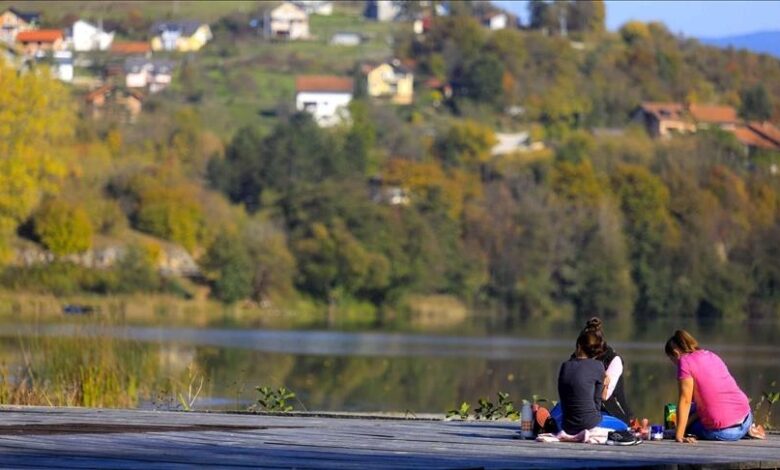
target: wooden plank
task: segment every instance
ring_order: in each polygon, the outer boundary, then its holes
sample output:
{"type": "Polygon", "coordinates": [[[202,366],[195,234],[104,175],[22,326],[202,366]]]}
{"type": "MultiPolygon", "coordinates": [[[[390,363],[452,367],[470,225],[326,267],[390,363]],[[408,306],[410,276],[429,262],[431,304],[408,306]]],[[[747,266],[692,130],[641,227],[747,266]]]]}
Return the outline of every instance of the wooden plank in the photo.
{"type": "Polygon", "coordinates": [[[765,441],[741,441],[737,443],[701,442],[694,446],[682,446],[668,442],[650,442],[634,447],[620,447],[523,441],[517,439],[517,425],[492,422],[448,422],[429,420],[399,420],[311,416],[280,416],[117,410],[5,407],[0,409],[0,467],[97,468],[129,468],[207,466],[234,468],[371,468],[384,469],[407,468],[531,468],[614,467],[630,468],[780,468],[780,436],[773,436],[765,441]]]}

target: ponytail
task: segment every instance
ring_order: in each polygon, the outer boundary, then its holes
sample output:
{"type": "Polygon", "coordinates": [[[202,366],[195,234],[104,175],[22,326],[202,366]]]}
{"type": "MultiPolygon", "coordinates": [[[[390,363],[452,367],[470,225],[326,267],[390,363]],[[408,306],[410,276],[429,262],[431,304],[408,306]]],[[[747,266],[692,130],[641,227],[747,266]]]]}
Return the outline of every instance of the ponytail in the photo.
{"type": "Polygon", "coordinates": [[[593,317],[587,321],[584,328],[584,331],[592,331],[596,333],[603,334],[602,329],[602,320],[597,317],[593,317]]]}
{"type": "Polygon", "coordinates": [[[676,350],[679,354],[691,353],[700,349],[697,341],[690,333],[685,330],[676,330],[674,334],[667,342],[665,346],[665,352],[668,356],[673,357],[676,350]]]}

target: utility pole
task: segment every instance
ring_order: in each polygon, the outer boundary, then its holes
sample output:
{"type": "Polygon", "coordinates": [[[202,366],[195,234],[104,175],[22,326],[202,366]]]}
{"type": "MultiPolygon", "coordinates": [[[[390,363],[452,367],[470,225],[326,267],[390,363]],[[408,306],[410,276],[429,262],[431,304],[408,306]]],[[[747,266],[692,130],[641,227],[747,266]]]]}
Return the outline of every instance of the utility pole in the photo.
{"type": "Polygon", "coordinates": [[[559,10],[559,23],[560,33],[562,37],[567,37],[567,9],[568,5],[562,1],[559,5],[560,9],[559,10]]]}

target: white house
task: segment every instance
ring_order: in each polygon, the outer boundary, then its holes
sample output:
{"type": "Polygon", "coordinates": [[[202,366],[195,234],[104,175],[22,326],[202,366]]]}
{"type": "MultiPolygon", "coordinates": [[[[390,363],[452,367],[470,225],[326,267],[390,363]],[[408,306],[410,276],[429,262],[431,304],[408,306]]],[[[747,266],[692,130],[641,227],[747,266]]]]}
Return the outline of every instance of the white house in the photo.
{"type": "Polygon", "coordinates": [[[129,88],[144,88],[148,87],[150,93],[155,93],[163,90],[169,86],[172,80],[172,76],[175,63],[169,60],[153,60],[142,57],[131,57],[126,60],[124,65],[125,73],[125,85],[129,88]]]}
{"type": "Polygon", "coordinates": [[[308,14],[313,14],[325,16],[330,16],[333,12],[333,2],[325,0],[299,0],[291,2],[293,3],[301,8],[308,14]]]}
{"type": "Polygon", "coordinates": [[[309,37],[309,24],[308,15],[304,9],[290,2],[285,2],[267,13],[264,20],[264,33],[267,38],[280,38],[293,40],[298,39],[305,39],[309,37]]]}
{"type": "Polygon", "coordinates": [[[520,152],[526,152],[540,150],[544,148],[544,143],[540,142],[532,142],[528,132],[521,132],[517,133],[495,133],[497,143],[491,148],[491,156],[505,155],[520,152]]]}
{"type": "Polygon", "coordinates": [[[69,82],[73,80],[74,76],[73,53],[70,51],[53,51],[51,60],[52,64],[51,70],[55,78],[62,81],[69,82]]]}
{"type": "Polygon", "coordinates": [[[78,20],[72,26],[70,31],[69,44],[72,49],[76,51],[104,51],[109,49],[114,37],[114,32],[109,33],[103,30],[102,25],[96,26],[82,20],[78,20]]]}
{"type": "Polygon", "coordinates": [[[364,14],[366,18],[377,21],[384,22],[393,21],[397,18],[401,11],[400,7],[394,0],[368,0],[366,3],[365,13],[364,14]]]}
{"type": "Polygon", "coordinates": [[[491,30],[499,30],[507,28],[509,23],[509,17],[506,13],[500,12],[493,12],[484,16],[482,21],[484,26],[491,30]]]}
{"type": "Polygon", "coordinates": [[[297,76],[296,81],[296,109],[310,113],[318,124],[323,127],[333,126],[349,118],[348,105],[352,101],[354,84],[352,78],[333,76],[297,76]]]}

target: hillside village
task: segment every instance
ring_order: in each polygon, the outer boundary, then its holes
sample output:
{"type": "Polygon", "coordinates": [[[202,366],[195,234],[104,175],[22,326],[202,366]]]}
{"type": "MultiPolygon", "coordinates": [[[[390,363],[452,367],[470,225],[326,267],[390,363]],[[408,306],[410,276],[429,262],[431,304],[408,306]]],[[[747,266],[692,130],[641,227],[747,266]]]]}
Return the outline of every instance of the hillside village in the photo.
{"type": "MultiPolygon", "coordinates": [[[[162,91],[169,87],[185,53],[197,53],[214,38],[209,23],[186,19],[154,21],[145,35],[145,40],[115,40],[115,32],[106,30],[101,22],[94,24],[84,19],[78,19],[65,29],[41,28],[39,12],[8,7],[0,17],[0,26],[7,59],[19,69],[47,63],[56,78],[74,85],[94,117],[103,115],[102,108],[112,107],[123,111],[129,121],[134,121],[142,110],[145,97],[162,91]],[[105,65],[96,70],[88,53],[106,53],[109,58],[105,65]],[[92,75],[73,73],[78,68],[91,69],[92,75]],[[172,57],[156,58],[157,52],[177,54],[172,57]]],[[[295,107],[313,114],[320,125],[331,126],[346,118],[346,109],[356,90],[361,89],[369,96],[400,105],[413,104],[415,84],[414,60],[401,61],[392,57],[382,61],[362,61],[356,65],[361,77],[327,76],[296,77],[295,107]]],[[[702,126],[715,125],[730,132],[748,149],[780,151],[780,131],[768,122],[741,122],[734,107],[711,105],[696,105],[698,112],[684,103],[640,102],[627,122],[642,123],[652,137],[667,137],[674,133],[694,132],[702,126]]],[[[281,3],[264,9],[261,15],[247,20],[247,25],[266,41],[309,41],[314,39],[309,26],[309,15],[333,15],[333,1],[303,0],[281,3]]],[[[429,30],[433,18],[448,15],[447,2],[420,2],[419,12],[404,11],[402,2],[380,0],[365,2],[363,13],[366,19],[374,21],[410,23],[415,34],[422,37],[429,30]]],[[[477,19],[486,29],[494,31],[522,27],[512,14],[493,8],[480,13],[477,19]]],[[[358,31],[339,31],[325,42],[335,47],[356,47],[363,38],[358,31]]],[[[451,85],[429,77],[417,76],[416,86],[451,93],[451,85]]],[[[572,40],[572,47],[579,48],[585,44],[572,40]]]]}
{"type": "MultiPolygon", "coordinates": [[[[529,23],[487,2],[302,1],[243,3],[233,10],[194,14],[201,6],[182,1],[180,10],[143,11],[133,4],[86,14],[32,2],[1,7],[0,36],[6,65],[16,70],[20,80],[47,72],[78,107],[77,141],[115,163],[76,171],[100,183],[92,190],[81,179],[73,187],[111,207],[135,236],[157,238],[165,253],[155,264],[165,274],[193,279],[227,302],[287,297],[293,292],[329,305],[354,303],[377,314],[383,306],[419,295],[455,296],[463,302],[496,301],[530,311],[574,310],[658,311],[660,299],[694,268],[682,262],[666,280],[646,277],[653,264],[640,246],[647,226],[658,232],[650,245],[675,252],[680,231],[691,230],[704,237],[711,276],[724,276],[725,264],[742,263],[749,237],[770,236],[752,222],[751,198],[770,198],[780,169],[780,88],[764,76],[780,72],[777,60],[740,51],[720,51],[671,34],[661,24],[628,23],[615,33],[604,30],[604,2],[531,1],[529,23]],[[668,200],[689,183],[708,193],[690,204],[747,212],[711,228],[668,200]],[[582,259],[573,248],[541,261],[534,256],[546,235],[557,230],[570,246],[608,252],[613,259],[593,273],[594,258],[582,259]],[[632,220],[630,182],[642,178],[659,187],[656,221],[632,220]],[[587,222],[577,211],[565,212],[560,203],[603,218],[591,230],[597,241],[562,234],[587,222]],[[227,279],[222,266],[238,257],[252,260],[241,280],[227,279]],[[263,248],[246,241],[237,255],[227,241],[243,237],[263,225],[263,248]],[[740,203],[709,185],[738,184],[740,203]],[[540,214],[573,218],[565,229],[552,227],[540,214]],[[379,236],[392,224],[399,247],[379,236]],[[612,293],[586,298],[585,287],[612,293]],[[172,212],[183,200],[194,205],[172,212]]],[[[122,259],[115,233],[96,234],[86,246],[59,252],[20,229],[25,248],[14,264],[25,268],[62,259],[106,270],[122,259]]],[[[739,300],[710,299],[702,273],[694,293],[682,295],[674,308],[734,310],[758,294],[746,287],[739,300]]],[[[13,223],[23,227],[41,211],[34,205],[13,223]]]]}

